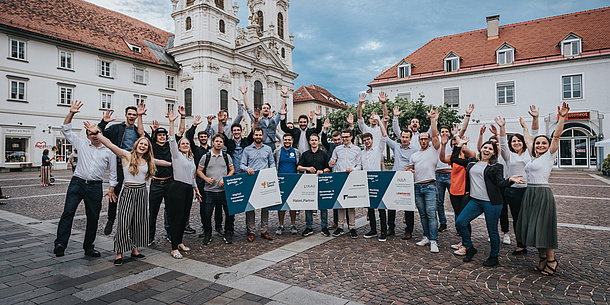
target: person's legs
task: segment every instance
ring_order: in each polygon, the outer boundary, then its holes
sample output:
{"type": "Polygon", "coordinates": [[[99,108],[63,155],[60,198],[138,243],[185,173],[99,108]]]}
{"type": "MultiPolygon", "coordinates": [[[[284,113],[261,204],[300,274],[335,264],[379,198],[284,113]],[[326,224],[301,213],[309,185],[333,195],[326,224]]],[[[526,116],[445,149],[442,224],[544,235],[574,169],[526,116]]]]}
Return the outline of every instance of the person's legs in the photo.
{"type": "Polygon", "coordinates": [[[473,247],[471,239],[471,232],[468,227],[471,221],[473,220],[483,213],[483,210],[479,203],[479,201],[475,199],[471,199],[461,212],[460,215],[456,221],[456,225],[462,239],[462,245],[468,249],[473,247]]]}
{"type": "Polygon", "coordinates": [[[378,212],[380,220],[381,232],[382,234],[386,234],[387,232],[387,226],[386,211],[382,209],[378,209],[378,212]]]}
{"type": "Polygon", "coordinates": [[[370,232],[372,233],[376,233],[377,231],[377,224],[375,214],[375,209],[368,208],[367,214],[368,214],[369,221],[370,227],[370,232]]]}
{"type": "Polygon", "coordinates": [[[517,223],[520,211],[522,199],[525,192],[525,188],[509,188],[511,187],[505,189],[505,198],[510,208],[511,215],[513,219],[513,229],[516,237],[517,245],[518,249],[525,249],[526,247],[525,243],[519,239],[519,235],[517,233],[517,223]]]}
{"type": "Polygon", "coordinates": [[[96,237],[96,233],[98,225],[99,215],[101,210],[102,192],[103,192],[101,183],[97,184],[89,184],[85,186],[84,203],[87,221],[86,224],[86,229],[84,241],[83,246],[84,250],[94,249],[94,242],[96,237]]]}
{"type": "MultiPolygon", "coordinates": [[[[115,187],[114,192],[117,197],[118,198],[123,186],[124,176],[123,169],[122,169],[120,160],[118,160],[117,169],[117,180],[118,184],[115,187]]],[[[109,201],[108,212],[107,216],[108,222],[114,223],[116,219],[117,209],[118,200],[113,202],[109,201]]],[[[111,234],[110,233],[112,228],[112,224],[110,224],[110,232],[106,234],[106,232],[103,232],[107,235],[111,234]]]]}
{"type": "Polygon", "coordinates": [[[255,221],[255,210],[251,210],[253,211],[248,211],[244,214],[246,214],[246,221],[247,233],[250,234],[256,234],[255,221]]]}
{"type": "Polygon", "coordinates": [[[419,213],[423,231],[423,236],[429,238],[430,238],[430,235],[428,223],[428,218],[426,213],[425,204],[425,195],[423,190],[423,186],[419,184],[415,184],[415,203],[419,213]]]}
{"type": "Polygon", "coordinates": [[[391,230],[395,230],[395,224],[396,210],[387,210],[387,219],[388,229],[391,230]]]}
{"type": "Polygon", "coordinates": [[[261,234],[263,233],[267,233],[268,229],[268,224],[269,212],[266,208],[262,208],[261,211],[261,234]]]}
{"type": "Polygon", "coordinates": [[[214,221],[215,225],[214,226],[216,231],[218,232],[222,232],[223,214],[222,216],[223,210],[223,206],[221,201],[216,200],[215,202],[214,217],[214,221]]]}
{"type": "Polygon", "coordinates": [[[172,225],[170,229],[171,242],[172,250],[178,250],[178,245],[182,243],[182,238],[184,230],[185,221],[184,217],[186,212],[185,208],[185,204],[187,197],[185,190],[181,182],[173,181],[169,189],[169,200],[166,205],[166,208],[168,216],[171,220],[172,225]]]}
{"type": "Polygon", "coordinates": [[[284,219],[286,211],[282,210],[279,210],[278,213],[278,218],[279,226],[283,227],[284,223],[284,219]]]}
{"type": "Polygon", "coordinates": [[[58,226],[57,233],[57,237],[54,242],[54,245],[63,244],[66,248],[71,234],[71,229],[73,221],[74,216],[80,202],[85,195],[84,182],[80,181],[73,177],[69,185],[66,196],[63,213],[62,214],[58,226]]]}
{"type": "Polygon", "coordinates": [[[234,215],[229,215],[228,206],[225,195],[225,191],[214,194],[216,195],[216,200],[220,202],[223,208],[225,215],[225,234],[231,234],[231,236],[234,232],[234,215]]]}
{"type": "Polygon", "coordinates": [[[128,187],[124,187],[125,189],[120,195],[117,201],[117,212],[119,216],[117,219],[117,229],[114,238],[114,252],[119,253],[130,251],[133,247],[133,243],[129,232],[133,217],[135,207],[136,195],[132,188],[128,187]]]}
{"type": "Polygon", "coordinates": [[[503,209],[503,205],[493,205],[488,201],[482,201],[481,204],[485,214],[485,220],[488,233],[490,240],[491,246],[490,257],[498,257],[499,253],[500,245],[500,239],[498,231],[498,220],[503,209]]]}
{"type": "Polygon", "coordinates": [[[313,229],[313,210],[306,210],[305,212],[306,224],[306,228],[311,229],[313,229]]]}
{"type": "Polygon", "coordinates": [[[508,209],[508,205],[506,201],[504,201],[503,205],[502,203],[501,213],[499,219],[500,219],[500,223],[501,229],[504,234],[507,234],[509,231],[508,209]]]}
{"type": "Polygon", "coordinates": [[[321,228],[328,228],[328,210],[321,210],[320,212],[321,224],[321,228]]]}
{"type": "Polygon", "coordinates": [[[296,222],[297,211],[296,210],[291,210],[289,213],[292,227],[293,226],[295,226],[296,222]]]}
{"type": "Polygon", "coordinates": [[[201,212],[202,216],[203,230],[205,235],[212,234],[212,223],[211,225],[212,214],[215,207],[215,202],[216,198],[215,193],[209,192],[205,192],[205,199],[203,205],[203,211],[201,212]]]}
{"type": "Polygon", "coordinates": [[[344,209],[336,209],[338,218],[337,225],[337,229],[339,229],[343,230],[344,228],[344,223],[346,216],[346,210],[344,209]]]}
{"type": "Polygon", "coordinates": [[[406,233],[412,234],[414,227],[414,211],[405,211],[405,217],[406,221],[405,232],[406,233]]]}
{"type": "Polygon", "coordinates": [[[432,242],[438,240],[438,222],[436,214],[437,214],[437,199],[438,195],[437,193],[436,184],[432,183],[428,183],[424,189],[424,194],[425,208],[428,222],[429,238],[432,242]]]}
{"type": "Polygon", "coordinates": [[[348,226],[349,230],[351,230],[356,229],[355,224],[355,208],[348,208],[347,211],[348,226]]]}
{"type": "Polygon", "coordinates": [[[446,225],[447,223],[444,205],[445,197],[445,190],[448,190],[450,186],[451,173],[436,173],[437,200],[437,207],[438,221],[442,227],[443,224],[446,230],[446,225]]]}
{"type": "Polygon", "coordinates": [[[155,239],[156,227],[157,218],[161,203],[164,197],[164,193],[165,193],[163,185],[154,183],[150,183],[149,202],[149,242],[151,242],[155,239]]]}

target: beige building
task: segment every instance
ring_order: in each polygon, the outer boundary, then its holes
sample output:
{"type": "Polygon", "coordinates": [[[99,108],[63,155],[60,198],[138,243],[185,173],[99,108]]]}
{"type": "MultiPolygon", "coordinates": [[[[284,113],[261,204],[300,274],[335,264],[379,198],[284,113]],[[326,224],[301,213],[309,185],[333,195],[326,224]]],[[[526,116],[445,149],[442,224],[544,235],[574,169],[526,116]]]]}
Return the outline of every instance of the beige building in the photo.
{"type": "Polygon", "coordinates": [[[300,114],[308,114],[312,111],[314,111],[317,106],[321,106],[322,112],[320,113],[324,116],[330,113],[342,110],[346,110],[348,107],[347,102],[343,101],[336,97],[324,88],[312,84],[309,86],[302,86],[293,93],[293,117],[295,121],[300,114]]]}

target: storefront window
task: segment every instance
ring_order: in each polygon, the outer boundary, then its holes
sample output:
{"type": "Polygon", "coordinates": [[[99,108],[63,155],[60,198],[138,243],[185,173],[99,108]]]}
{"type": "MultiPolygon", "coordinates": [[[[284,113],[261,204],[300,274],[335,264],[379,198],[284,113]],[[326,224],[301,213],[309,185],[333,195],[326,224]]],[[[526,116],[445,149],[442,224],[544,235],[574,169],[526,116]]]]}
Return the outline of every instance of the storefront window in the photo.
{"type": "Polygon", "coordinates": [[[56,153],[57,158],[56,161],[59,162],[66,162],[68,157],[69,157],[72,152],[73,148],[72,149],[72,144],[64,138],[58,138],[56,141],[57,152],[56,153]]]}
{"type": "Polygon", "coordinates": [[[5,141],[5,163],[29,162],[28,145],[29,138],[15,137],[7,137],[5,141]]]}

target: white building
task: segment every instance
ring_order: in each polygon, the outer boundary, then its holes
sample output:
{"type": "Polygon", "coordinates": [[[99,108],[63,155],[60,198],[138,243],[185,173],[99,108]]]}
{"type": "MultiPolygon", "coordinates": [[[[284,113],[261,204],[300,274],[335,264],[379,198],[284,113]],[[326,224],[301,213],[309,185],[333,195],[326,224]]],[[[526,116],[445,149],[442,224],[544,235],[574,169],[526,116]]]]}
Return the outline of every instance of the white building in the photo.
{"type": "Polygon", "coordinates": [[[249,19],[249,36],[244,29],[237,28],[237,6],[229,7],[221,0],[173,0],[172,16],[176,22],[175,35],[135,19],[81,0],[25,0],[19,6],[10,1],[0,2],[0,52],[5,52],[6,56],[0,56],[0,80],[4,79],[5,85],[0,87],[0,170],[40,166],[43,149],[58,147],[56,168],[66,168],[65,159],[72,149],[60,133],[60,127],[72,100],[82,100],[85,104],[73,122],[74,129],[83,133],[82,123],[85,119],[97,123],[106,109],[113,109],[118,123],[124,119],[124,108],[144,100],[148,109],[144,124],[150,125],[153,119],[165,124],[167,110],[183,104],[187,110],[187,126],[195,114],[206,115],[227,107],[231,117],[237,112],[237,103],[229,102],[230,96],[241,97],[237,87],[248,86],[249,101],[259,104],[270,102],[275,108],[279,107],[281,86],[292,88],[292,81],[297,75],[292,72],[292,36],[288,37],[288,1],[248,1],[248,9],[258,17],[249,19]]]}
{"type": "Polygon", "coordinates": [[[487,17],[487,29],[435,38],[374,79],[369,85],[375,97],[381,90],[393,97],[416,98],[420,93],[424,93],[426,103],[450,105],[463,112],[470,102],[476,105],[467,134],[475,143],[482,124],[491,124],[495,115],[507,118],[507,132],[521,132],[518,120],[522,116],[530,125],[531,119],[527,112],[531,104],[541,108],[540,119],[540,133],[551,135],[557,123],[557,106],[564,102],[570,103],[571,111],[561,137],[558,167],[594,167],[600,165],[605,154],[594,149],[594,143],[604,138],[604,131],[610,131],[610,120],[604,118],[610,113],[610,18],[610,7],[512,24],[498,26],[499,16],[487,17]]]}

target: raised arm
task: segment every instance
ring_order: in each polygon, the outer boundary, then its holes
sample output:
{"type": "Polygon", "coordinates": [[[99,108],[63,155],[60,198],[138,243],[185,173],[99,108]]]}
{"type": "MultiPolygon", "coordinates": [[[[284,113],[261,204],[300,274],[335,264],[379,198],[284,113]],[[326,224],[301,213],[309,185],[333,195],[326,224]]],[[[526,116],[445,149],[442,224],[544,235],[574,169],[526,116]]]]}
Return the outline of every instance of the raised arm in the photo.
{"type": "Polygon", "coordinates": [[[287,105],[288,91],[288,87],[284,86],[281,89],[282,105],[281,103],[280,109],[283,109],[287,111],[287,105]]]}
{"type": "Polygon", "coordinates": [[[378,98],[381,103],[382,103],[382,107],[383,123],[387,129],[387,122],[386,117],[389,117],[386,103],[387,99],[387,95],[385,92],[381,91],[379,94],[378,98]]]}
{"type": "Polygon", "coordinates": [[[144,102],[140,102],[137,106],[137,130],[139,137],[141,137],[145,136],[145,133],[143,119],[143,115],[146,114],[147,108],[146,110],[145,104],[144,102]]]}
{"type": "Polygon", "coordinates": [[[129,161],[131,157],[130,152],[122,149],[116,145],[112,143],[109,139],[105,137],[98,127],[98,126],[94,125],[87,121],[84,121],[84,127],[88,130],[90,134],[96,135],[102,144],[109,148],[112,152],[123,160],[129,161]]]}
{"type": "Polygon", "coordinates": [[[399,136],[400,138],[401,132],[399,124],[399,117],[401,113],[399,106],[395,106],[393,109],[393,123],[392,125],[393,131],[398,140],[399,136]]]}
{"type": "Polygon", "coordinates": [[[526,124],[523,118],[520,117],[519,120],[521,126],[523,130],[523,134],[525,142],[524,145],[526,145],[526,147],[530,155],[533,156],[533,141],[531,136],[529,132],[526,124]]]}
{"type": "MultiPolygon", "coordinates": [[[[239,87],[239,90],[242,94],[244,105],[246,110],[250,110],[247,99],[247,95],[248,87],[239,87]]],[[[234,99],[235,101],[235,98],[234,99]]]]}
{"type": "Polygon", "coordinates": [[[176,135],[181,138],[184,133],[185,129],[185,124],[186,114],[184,106],[179,106],[177,110],[180,116],[180,120],[178,132],[176,135]]]}
{"type": "Polygon", "coordinates": [[[98,124],[99,129],[103,132],[104,132],[107,125],[109,123],[115,120],[112,116],[114,112],[113,110],[107,110],[103,115],[103,117],[101,121],[98,124]]]}
{"type": "MultiPolygon", "coordinates": [[[[359,101],[357,107],[357,117],[358,121],[363,120],[362,113],[362,108],[366,101],[367,94],[365,93],[361,93],[359,96],[359,101]]],[[[362,130],[360,130],[363,132],[366,132],[362,130]]]]}
{"type": "Polygon", "coordinates": [[[486,130],[486,126],[484,125],[482,125],[480,129],[479,138],[478,136],[477,147],[476,145],[477,150],[480,150],[482,146],[483,142],[483,136],[486,130]]]}
{"type": "Polygon", "coordinates": [[[439,160],[444,163],[450,163],[450,158],[447,158],[446,153],[446,144],[448,143],[449,139],[448,135],[444,134],[442,135],[441,136],[441,143],[439,156],[439,160]]]}
{"type": "Polygon", "coordinates": [[[466,114],[463,122],[462,127],[459,131],[458,135],[461,137],[465,134],[466,131],[470,121],[471,115],[474,109],[474,104],[469,104],[468,108],[466,110],[466,114]]]}
{"type": "Polygon", "coordinates": [[[469,162],[468,159],[460,158],[459,155],[463,146],[469,141],[469,138],[465,136],[463,137],[456,136],[457,143],[456,147],[454,147],[451,158],[451,162],[462,166],[465,167],[467,166],[469,162]]]}
{"type": "Polygon", "coordinates": [[[530,110],[528,112],[532,118],[532,125],[531,123],[532,134],[536,135],[538,134],[539,126],[539,107],[538,109],[535,105],[531,105],[530,108],[530,110]]]}
{"type": "Polygon", "coordinates": [[[433,147],[437,150],[440,148],[440,141],[438,135],[438,130],[437,123],[439,114],[438,111],[433,108],[429,111],[428,112],[428,116],[430,117],[431,125],[431,133],[430,135],[432,142],[433,147]]]}
{"type": "Polygon", "coordinates": [[[323,124],[321,118],[321,106],[317,106],[314,113],[316,116],[316,125],[313,131],[314,133],[319,134],[321,131],[323,127],[323,124]]]}
{"type": "Polygon", "coordinates": [[[559,119],[557,125],[553,134],[552,140],[550,144],[549,151],[552,155],[553,154],[558,150],[559,146],[559,141],[561,134],[563,130],[565,119],[570,109],[568,104],[564,102],[563,101],[561,108],[558,105],[558,109],[559,119]]]}
{"type": "Polygon", "coordinates": [[[500,144],[500,153],[503,158],[508,162],[510,161],[510,157],[511,157],[509,146],[507,141],[507,137],[505,129],[505,119],[499,116],[493,119],[499,125],[500,129],[498,140],[500,144]]]}

